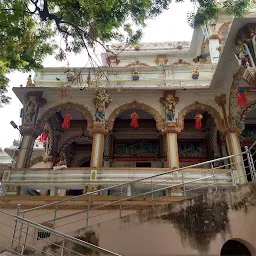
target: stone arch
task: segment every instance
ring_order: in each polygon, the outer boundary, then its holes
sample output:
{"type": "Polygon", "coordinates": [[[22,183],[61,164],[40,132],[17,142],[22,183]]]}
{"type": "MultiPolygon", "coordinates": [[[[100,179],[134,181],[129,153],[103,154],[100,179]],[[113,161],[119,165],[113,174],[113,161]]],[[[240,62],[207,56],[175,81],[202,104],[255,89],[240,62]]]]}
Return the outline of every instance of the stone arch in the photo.
{"type": "Polygon", "coordinates": [[[164,121],[158,111],[156,110],[152,107],[148,105],[143,103],[139,103],[136,101],[133,102],[124,104],[116,108],[110,115],[107,121],[106,125],[106,129],[111,130],[113,129],[113,127],[116,117],[121,113],[126,110],[133,109],[135,108],[143,110],[152,115],[152,116],[156,122],[156,126],[159,131],[161,131],[164,127],[164,121]]]}
{"type": "Polygon", "coordinates": [[[252,110],[256,108],[256,101],[254,101],[249,103],[245,106],[244,106],[240,115],[239,120],[243,122],[244,121],[247,114],[248,113],[252,110]]]}
{"type": "Polygon", "coordinates": [[[93,117],[90,111],[83,105],[71,102],[67,102],[67,103],[60,104],[53,107],[47,110],[41,117],[37,122],[37,128],[42,129],[44,124],[45,123],[46,123],[49,118],[57,112],[63,109],[67,110],[72,109],[76,110],[81,112],[83,116],[87,121],[87,130],[88,130],[92,129],[93,125],[93,117]]]}
{"type": "Polygon", "coordinates": [[[92,143],[93,139],[91,137],[84,135],[78,135],[80,136],[75,136],[69,139],[61,146],[60,151],[61,152],[65,152],[66,148],[72,143],[76,141],[78,139],[84,139],[92,143]]]}
{"type": "Polygon", "coordinates": [[[194,103],[184,108],[179,114],[178,118],[178,122],[182,131],[184,128],[184,119],[186,115],[190,112],[194,110],[200,110],[207,111],[214,119],[218,130],[221,131],[224,129],[224,122],[219,113],[216,109],[209,105],[200,103],[194,103]]]}

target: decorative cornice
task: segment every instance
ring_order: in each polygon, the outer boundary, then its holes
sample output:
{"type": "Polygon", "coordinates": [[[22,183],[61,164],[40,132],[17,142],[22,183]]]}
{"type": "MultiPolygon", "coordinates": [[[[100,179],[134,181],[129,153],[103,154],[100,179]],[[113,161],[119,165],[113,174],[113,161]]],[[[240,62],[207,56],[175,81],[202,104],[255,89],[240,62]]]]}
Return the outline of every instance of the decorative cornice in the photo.
{"type": "Polygon", "coordinates": [[[179,60],[173,63],[172,65],[191,65],[191,63],[187,62],[182,59],[179,59],[179,60]]]}
{"type": "Polygon", "coordinates": [[[145,63],[143,63],[137,60],[138,61],[135,61],[125,66],[125,67],[129,67],[144,66],[151,66],[145,63]]]}

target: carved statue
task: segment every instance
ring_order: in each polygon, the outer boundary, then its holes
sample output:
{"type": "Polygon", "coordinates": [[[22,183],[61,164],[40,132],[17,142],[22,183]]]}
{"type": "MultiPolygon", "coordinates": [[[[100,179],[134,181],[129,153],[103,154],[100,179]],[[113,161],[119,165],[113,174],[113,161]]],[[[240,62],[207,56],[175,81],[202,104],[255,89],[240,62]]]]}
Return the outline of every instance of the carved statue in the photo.
{"type": "Polygon", "coordinates": [[[250,66],[249,61],[249,55],[247,51],[244,47],[243,42],[239,39],[237,42],[236,51],[237,49],[237,54],[236,54],[238,58],[239,60],[240,58],[241,64],[242,66],[246,67],[250,66]]]}
{"type": "Polygon", "coordinates": [[[100,105],[98,105],[97,107],[96,105],[96,110],[95,117],[96,121],[101,122],[103,122],[105,117],[105,115],[104,106],[100,105]]]}
{"type": "Polygon", "coordinates": [[[58,163],[53,167],[53,170],[60,170],[66,168],[67,168],[65,156],[63,152],[60,153],[60,158],[58,163]]]}
{"type": "Polygon", "coordinates": [[[207,57],[211,54],[207,53],[201,53],[201,54],[197,56],[197,57],[192,60],[196,63],[200,62],[201,59],[202,61],[205,62],[207,61],[207,57]]]}
{"type": "Polygon", "coordinates": [[[67,79],[70,83],[71,82],[73,81],[75,76],[75,72],[72,70],[70,70],[66,72],[67,79]]]}
{"type": "Polygon", "coordinates": [[[168,106],[167,110],[166,108],[166,113],[167,121],[173,121],[175,116],[175,107],[174,103],[170,103],[168,106]]]}
{"type": "Polygon", "coordinates": [[[95,119],[99,122],[103,122],[105,117],[105,110],[111,102],[113,100],[109,97],[111,96],[106,92],[106,90],[101,88],[96,92],[96,96],[94,97],[93,102],[96,108],[95,119]]]}
{"type": "Polygon", "coordinates": [[[199,77],[199,69],[197,65],[194,70],[192,72],[192,78],[194,79],[198,79],[199,77]]]}
{"type": "Polygon", "coordinates": [[[33,83],[31,76],[30,74],[29,77],[28,77],[26,86],[29,87],[35,87],[35,83],[33,83]]]}
{"type": "Polygon", "coordinates": [[[27,123],[34,123],[35,116],[36,112],[37,105],[36,96],[31,96],[29,99],[28,103],[27,101],[26,109],[24,117],[25,120],[23,120],[27,123]]]}
{"type": "Polygon", "coordinates": [[[175,107],[178,102],[178,97],[175,97],[175,92],[171,92],[170,94],[166,94],[165,97],[160,98],[160,100],[161,104],[165,107],[166,115],[166,120],[169,121],[173,121],[175,118],[175,107]]]}
{"type": "Polygon", "coordinates": [[[239,129],[243,131],[245,129],[245,125],[244,121],[240,121],[236,119],[234,119],[234,123],[239,129]]]}
{"type": "Polygon", "coordinates": [[[135,69],[132,74],[132,78],[134,81],[139,80],[139,71],[138,73],[137,69],[135,69]]]}

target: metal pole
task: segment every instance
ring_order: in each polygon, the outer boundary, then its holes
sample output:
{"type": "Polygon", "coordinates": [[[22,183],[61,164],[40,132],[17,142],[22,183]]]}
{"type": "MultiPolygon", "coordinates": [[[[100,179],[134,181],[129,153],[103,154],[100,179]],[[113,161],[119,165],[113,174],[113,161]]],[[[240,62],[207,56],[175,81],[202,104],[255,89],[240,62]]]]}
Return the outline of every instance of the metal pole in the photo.
{"type": "MultiPolygon", "coordinates": [[[[15,222],[13,232],[11,244],[10,248],[14,247],[13,246],[14,241],[16,233],[17,223],[18,222],[16,218],[15,217],[15,222]]],[[[17,216],[19,216],[20,212],[21,205],[19,203],[18,205],[17,212],[17,216]]]]}
{"type": "Polygon", "coordinates": [[[217,191],[217,185],[215,177],[214,166],[213,168],[213,163],[211,163],[211,168],[213,177],[213,181],[215,185],[215,191],[217,191]]]}
{"type": "MultiPolygon", "coordinates": [[[[18,246],[20,244],[21,236],[23,227],[23,223],[22,221],[21,225],[19,237],[19,239],[18,242],[19,240],[18,246]]],[[[22,216],[24,219],[24,215],[25,215],[23,212],[22,216]]]]}
{"type": "Polygon", "coordinates": [[[86,216],[87,214],[86,219],[86,227],[88,227],[89,215],[90,206],[91,202],[90,193],[88,196],[88,205],[87,212],[86,216]]]}
{"type": "Polygon", "coordinates": [[[64,254],[64,252],[65,240],[63,240],[61,251],[61,256],[65,255],[64,254]]]}
{"type": "Polygon", "coordinates": [[[36,233],[37,229],[35,227],[34,229],[33,240],[33,244],[35,241],[36,233]]]}
{"type": "Polygon", "coordinates": [[[26,245],[28,232],[29,230],[29,222],[27,225],[26,233],[24,241],[22,253],[23,253],[26,245]]]}
{"type": "Polygon", "coordinates": [[[181,173],[182,171],[182,177],[183,191],[184,199],[186,199],[186,189],[184,179],[184,171],[182,168],[181,173]]]}
{"type": "Polygon", "coordinates": [[[152,204],[152,208],[154,208],[155,207],[154,202],[154,198],[153,185],[153,181],[151,177],[151,196],[152,204]]]}
{"type": "Polygon", "coordinates": [[[53,229],[55,229],[56,219],[57,211],[57,207],[55,207],[54,215],[53,220],[53,229]]]}
{"type": "Polygon", "coordinates": [[[251,162],[252,172],[252,179],[255,179],[256,174],[254,162],[253,157],[251,153],[251,151],[249,151],[250,158],[251,162]]]}
{"type": "Polygon", "coordinates": [[[122,185],[121,187],[120,190],[121,188],[120,193],[120,218],[122,218],[122,185]]]}
{"type": "MultiPolygon", "coordinates": [[[[248,150],[248,146],[245,146],[246,153],[247,157],[249,170],[252,177],[252,179],[254,175],[253,174],[252,164],[251,159],[250,151],[248,150]]],[[[248,179],[247,180],[248,182],[248,179]]]]}

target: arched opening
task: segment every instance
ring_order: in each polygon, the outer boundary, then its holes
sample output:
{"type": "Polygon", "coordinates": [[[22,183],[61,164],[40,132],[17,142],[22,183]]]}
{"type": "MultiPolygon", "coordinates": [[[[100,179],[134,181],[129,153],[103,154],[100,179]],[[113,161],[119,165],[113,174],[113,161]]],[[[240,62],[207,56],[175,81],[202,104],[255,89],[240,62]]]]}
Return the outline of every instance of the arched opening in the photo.
{"type": "Polygon", "coordinates": [[[158,131],[155,120],[151,114],[144,110],[134,107],[134,108],[125,110],[120,113],[115,119],[112,131],[112,143],[110,166],[114,167],[118,167],[151,168],[163,167],[162,156],[163,158],[162,141],[162,135],[158,131]],[[132,127],[131,126],[132,119],[131,115],[135,112],[138,116],[138,128],[132,127]]]}
{"type": "MultiPolygon", "coordinates": [[[[178,136],[178,145],[180,165],[181,167],[206,161],[222,157],[227,155],[227,151],[226,147],[224,143],[222,143],[224,139],[220,134],[217,129],[216,123],[214,117],[206,111],[200,108],[196,108],[186,113],[183,120],[184,124],[184,128],[178,136]],[[197,118],[202,121],[196,121],[197,118]],[[201,128],[197,126],[201,124],[201,128]]],[[[208,166],[198,166],[204,168],[208,168],[208,166]]]]}
{"type": "Polygon", "coordinates": [[[221,250],[220,256],[252,256],[252,255],[247,247],[242,243],[236,240],[228,240],[223,246],[221,250]]]}
{"type": "MultiPolygon", "coordinates": [[[[241,124],[240,128],[243,129],[243,130],[239,138],[240,138],[241,150],[245,151],[246,147],[250,147],[254,142],[256,139],[256,108],[250,108],[249,112],[248,110],[244,111],[241,117],[240,126],[241,124]]],[[[252,181],[253,171],[251,167],[249,166],[249,162],[248,155],[245,154],[243,155],[245,168],[247,179],[248,181],[252,181]]],[[[256,168],[256,147],[251,148],[252,161],[250,161],[254,164],[254,168],[256,168]]]]}

